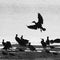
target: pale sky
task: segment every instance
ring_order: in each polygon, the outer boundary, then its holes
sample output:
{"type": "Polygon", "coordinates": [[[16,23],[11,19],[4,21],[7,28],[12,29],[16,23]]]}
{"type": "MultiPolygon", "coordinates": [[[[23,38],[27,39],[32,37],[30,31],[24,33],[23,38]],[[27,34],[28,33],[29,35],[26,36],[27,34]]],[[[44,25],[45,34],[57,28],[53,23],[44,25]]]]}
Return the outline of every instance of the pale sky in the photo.
{"type": "Polygon", "coordinates": [[[50,38],[51,39],[60,38],[60,0],[0,0],[0,42],[2,42],[2,39],[5,39],[5,41],[9,41],[14,42],[16,43],[15,38],[16,32],[20,38],[21,35],[23,35],[25,39],[27,39],[33,44],[40,44],[41,38],[44,38],[46,41],[46,37],[49,36],[50,38]],[[25,26],[33,24],[30,22],[34,21],[38,21],[37,14],[38,12],[41,13],[42,17],[43,15],[44,22],[43,27],[47,28],[46,29],[46,31],[41,33],[39,29],[37,30],[33,30],[29,29],[25,26]]]}

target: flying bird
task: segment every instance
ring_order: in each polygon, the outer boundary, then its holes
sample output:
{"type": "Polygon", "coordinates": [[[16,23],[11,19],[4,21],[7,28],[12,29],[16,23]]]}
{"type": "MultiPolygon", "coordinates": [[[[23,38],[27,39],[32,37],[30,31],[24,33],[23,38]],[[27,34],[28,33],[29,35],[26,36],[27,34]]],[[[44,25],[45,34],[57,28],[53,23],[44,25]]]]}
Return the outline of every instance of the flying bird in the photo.
{"type": "Polygon", "coordinates": [[[26,26],[30,29],[34,29],[35,30],[40,29],[41,32],[46,30],[46,28],[43,28],[42,23],[43,25],[43,18],[39,12],[38,15],[38,22],[33,21],[32,23],[36,23],[33,25],[26,26]]]}
{"type": "Polygon", "coordinates": [[[5,43],[3,38],[2,45],[5,46],[6,42],[5,43]]]}

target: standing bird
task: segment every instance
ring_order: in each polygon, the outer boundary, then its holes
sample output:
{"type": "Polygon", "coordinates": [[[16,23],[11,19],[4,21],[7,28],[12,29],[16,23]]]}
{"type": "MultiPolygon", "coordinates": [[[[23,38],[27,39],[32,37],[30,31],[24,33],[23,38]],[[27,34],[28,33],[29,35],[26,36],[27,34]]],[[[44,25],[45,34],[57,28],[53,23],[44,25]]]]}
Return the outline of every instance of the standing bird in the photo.
{"type": "Polygon", "coordinates": [[[60,39],[59,38],[55,38],[57,39],[54,39],[54,43],[60,43],[60,39]]]}
{"type": "Polygon", "coordinates": [[[38,15],[38,22],[33,21],[32,23],[35,23],[35,25],[26,26],[30,29],[32,29],[36,30],[40,28],[40,30],[41,32],[46,30],[47,29],[42,27],[43,22],[43,18],[39,12],[38,15]]]}
{"type": "Polygon", "coordinates": [[[47,36],[46,45],[50,46],[49,36],[47,36]]]}
{"type": "Polygon", "coordinates": [[[7,41],[5,46],[6,48],[7,49],[13,48],[12,47],[11,42],[9,41],[7,41]]]}
{"type": "Polygon", "coordinates": [[[44,39],[42,39],[41,43],[43,48],[46,49],[46,45],[47,46],[45,42],[44,43],[44,39]]]}
{"type": "Polygon", "coordinates": [[[23,34],[20,39],[18,36],[18,34],[16,34],[15,39],[17,41],[20,46],[26,46],[28,44],[28,40],[23,38],[23,34]]]}
{"type": "Polygon", "coordinates": [[[29,43],[28,48],[32,51],[37,51],[34,46],[31,45],[31,43],[29,43]]]}
{"type": "Polygon", "coordinates": [[[2,43],[2,45],[5,46],[6,42],[5,43],[3,38],[2,43]]]}
{"type": "Polygon", "coordinates": [[[4,42],[4,38],[2,42],[2,43],[4,47],[3,49],[8,50],[6,49],[12,48],[12,46],[10,42],[11,41],[4,42]]]}

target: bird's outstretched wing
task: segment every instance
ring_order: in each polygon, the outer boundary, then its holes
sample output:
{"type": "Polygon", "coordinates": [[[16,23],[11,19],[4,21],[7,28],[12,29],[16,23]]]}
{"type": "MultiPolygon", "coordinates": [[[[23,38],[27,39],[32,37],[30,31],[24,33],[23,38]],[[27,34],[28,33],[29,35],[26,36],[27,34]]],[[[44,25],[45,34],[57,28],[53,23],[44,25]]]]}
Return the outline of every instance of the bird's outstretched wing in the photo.
{"type": "Polygon", "coordinates": [[[41,14],[39,12],[38,15],[38,22],[39,24],[43,24],[43,18],[41,14]]]}
{"type": "Polygon", "coordinates": [[[40,29],[42,31],[47,31],[45,30],[47,29],[42,27],[43,22],[43,18],[39,12],[38,14],[38,22],[33,21],[34,24],[35,22],[35,25],[32,25],[26,26],[30,29],[34,29],[35,30],[40,29]]]}
{"type": "Polygon", "coordinates": [[[27,26],[29,29],[33,29],[37,30],[37,25],[31,25],[27,26]]]}

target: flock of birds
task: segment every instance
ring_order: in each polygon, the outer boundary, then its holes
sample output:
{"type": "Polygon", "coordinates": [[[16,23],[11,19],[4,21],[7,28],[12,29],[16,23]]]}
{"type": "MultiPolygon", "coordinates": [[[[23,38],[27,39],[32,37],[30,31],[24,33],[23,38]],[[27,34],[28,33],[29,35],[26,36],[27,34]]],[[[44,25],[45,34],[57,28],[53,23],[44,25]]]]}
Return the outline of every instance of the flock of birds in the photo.
{"type": "MultiPolygon", "coordinates": [[[[39,12],[38,15],[38,22],[33,21],[32,23],[36,23],[33,25],[26,26],[30,29],[34,29],[35,30],[40,29],[41,33],[43,31],[47,31],[45,30],[47,29],[42,26],[43,22],[43,18],[39,12]]],[[[17,41],[20,46],[26,46],[32,51],[37,51],[35,47],[31,45],[31,42],[30,44],[29,40],[23,38],[23,34],[20,39],[18,36],[18,34],[16,34],[15,39],[17,41]]],[[[2,43],[4,47],[3,50],[4,48],[7,52],[7,49],[12,48],[12,46],[10,42],[9,41],[5,42],[4,43],[4,38],[2,42],[2,43]]],[[[51,43],[60,43],[60,39],[56,39],[54,40],[50,40],[51,43]]],[[[44,44],[44,41],[41,41],[42,45],[46,46],[44,44]],[[43,43],[42,44],[42,42],[43,42],[43,43]]],[[[2,53],[3,54],[8,54],[3,51],[2,52],[2,53]]],[[[25,51],[23,49],[19,49],[21,51],[25,51]]],[[[46,52],[49,52],[47,49],[46,52]]],[[[15,54],[11,54],[9,55],[13,55],[15,54]]]]}

